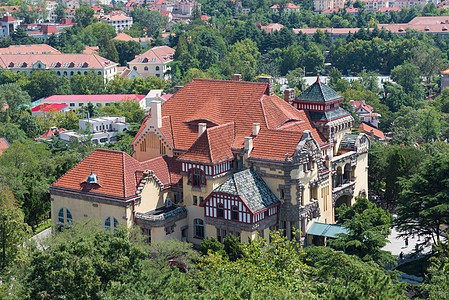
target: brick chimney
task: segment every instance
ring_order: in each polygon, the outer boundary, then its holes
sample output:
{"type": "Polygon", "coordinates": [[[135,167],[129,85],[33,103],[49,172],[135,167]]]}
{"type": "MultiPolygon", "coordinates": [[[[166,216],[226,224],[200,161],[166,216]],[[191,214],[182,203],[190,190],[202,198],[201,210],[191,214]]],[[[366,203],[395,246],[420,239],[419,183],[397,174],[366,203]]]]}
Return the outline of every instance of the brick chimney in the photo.
{"type": "Polygon", "coordinates": [[[262,76],[258,77],[258,82],[264,83],[268,83],[268,87],[265,93],[266,95],[273,96],[274,94],[273,78],[270,76],[262,76]]]}
{"type": "Polygon", "coordinates": [[[173,94],[176,94],[179,90],[183,88],[185,86],[174,86],[173,90],[173,94]]]}
{"type": "Polygon", "coordinates": [[[232,77],[232,81],[241,81],[242,79],[242,75],[240,74],[233,74],[232,77]]]}
{"type": "Polygon", "coordinates": [[[284,100],[291,105],[295,98],[295,89],[291,88],[289,88],[284,90],[284,100]]]}

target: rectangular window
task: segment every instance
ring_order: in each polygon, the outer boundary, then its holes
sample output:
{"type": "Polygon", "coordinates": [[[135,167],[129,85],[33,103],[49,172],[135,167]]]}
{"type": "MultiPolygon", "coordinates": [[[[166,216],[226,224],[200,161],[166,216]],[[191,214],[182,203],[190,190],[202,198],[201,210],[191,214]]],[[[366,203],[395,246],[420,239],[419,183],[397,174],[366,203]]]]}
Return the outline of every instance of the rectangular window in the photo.
{"type": "Polygon", "coordinates": [[[204,199],[203,197],[199,197],[199,203],[201,203],[205,200],[204,199]]]}
{"type": "Polygon", "coordinates": [[[221,230],[217,228],[217,240],[220,242],[222,242],[222,239],[221,230]]]}
{"type": "Polygon", "coordinates": [[[193,205],[198,205],[197,196],[193,196],[193,205]]]}

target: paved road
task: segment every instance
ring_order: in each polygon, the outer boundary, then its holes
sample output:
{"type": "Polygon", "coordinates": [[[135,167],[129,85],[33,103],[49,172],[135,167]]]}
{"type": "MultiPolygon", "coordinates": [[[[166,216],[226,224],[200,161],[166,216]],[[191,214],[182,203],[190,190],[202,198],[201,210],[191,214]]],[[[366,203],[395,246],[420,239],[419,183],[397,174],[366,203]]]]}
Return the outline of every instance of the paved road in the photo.
{"type": "MultiPolygon", "coordinates": [[[[389,251],[394,255],[398,255],[402,252],[404,256],[408,255],[414,252],[415,251],[415,247],[418,241],[418,237],[416,235],[414,238],[410,236],[408,239],[408,247],[405,246],[405,240],[404,238],[400,238],[398,237],[398,233],[395,229],[391,229],[393,230],[388,238],[390,242],[386,246],[381,249],[389,251]]],[[[427,253],[431,251],[431,246],[429,245],[424,249],[423,253],[427,253]]]]}

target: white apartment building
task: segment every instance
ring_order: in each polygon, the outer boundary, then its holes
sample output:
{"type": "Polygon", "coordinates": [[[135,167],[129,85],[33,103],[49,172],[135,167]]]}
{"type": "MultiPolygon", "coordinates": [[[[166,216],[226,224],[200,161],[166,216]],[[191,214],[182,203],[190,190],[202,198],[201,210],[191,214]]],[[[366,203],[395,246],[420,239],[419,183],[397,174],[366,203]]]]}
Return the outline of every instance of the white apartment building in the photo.
{"type": "Polygon", "coordinates": [[[66,141],[84,141],[91,136],[93,144],[103,144],[117,141],[116,140],[115,133],[122,132],[128,128],[129,124],[125,122],[125,117],[117,116],[107,116],[105,117],[100,117],[89,119],[85,119],[79,120],[79,131],[90,132],[90,135],[74,131],[69,131],[61,132],[59,136],[60,139],[66,141]]]}

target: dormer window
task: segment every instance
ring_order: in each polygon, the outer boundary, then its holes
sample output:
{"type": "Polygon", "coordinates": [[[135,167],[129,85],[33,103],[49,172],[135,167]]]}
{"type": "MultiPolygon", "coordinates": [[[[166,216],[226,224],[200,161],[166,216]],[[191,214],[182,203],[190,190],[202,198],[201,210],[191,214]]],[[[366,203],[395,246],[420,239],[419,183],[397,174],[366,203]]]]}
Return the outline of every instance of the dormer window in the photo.
{"type": "Polygon", "coordinates": [[[194,187],[199,187],[202,185],[206,185],[205,175],[204,171],[203,171],[199,169],[192,169],[190,170],[189,171],[189,183],[194,187]]]}

